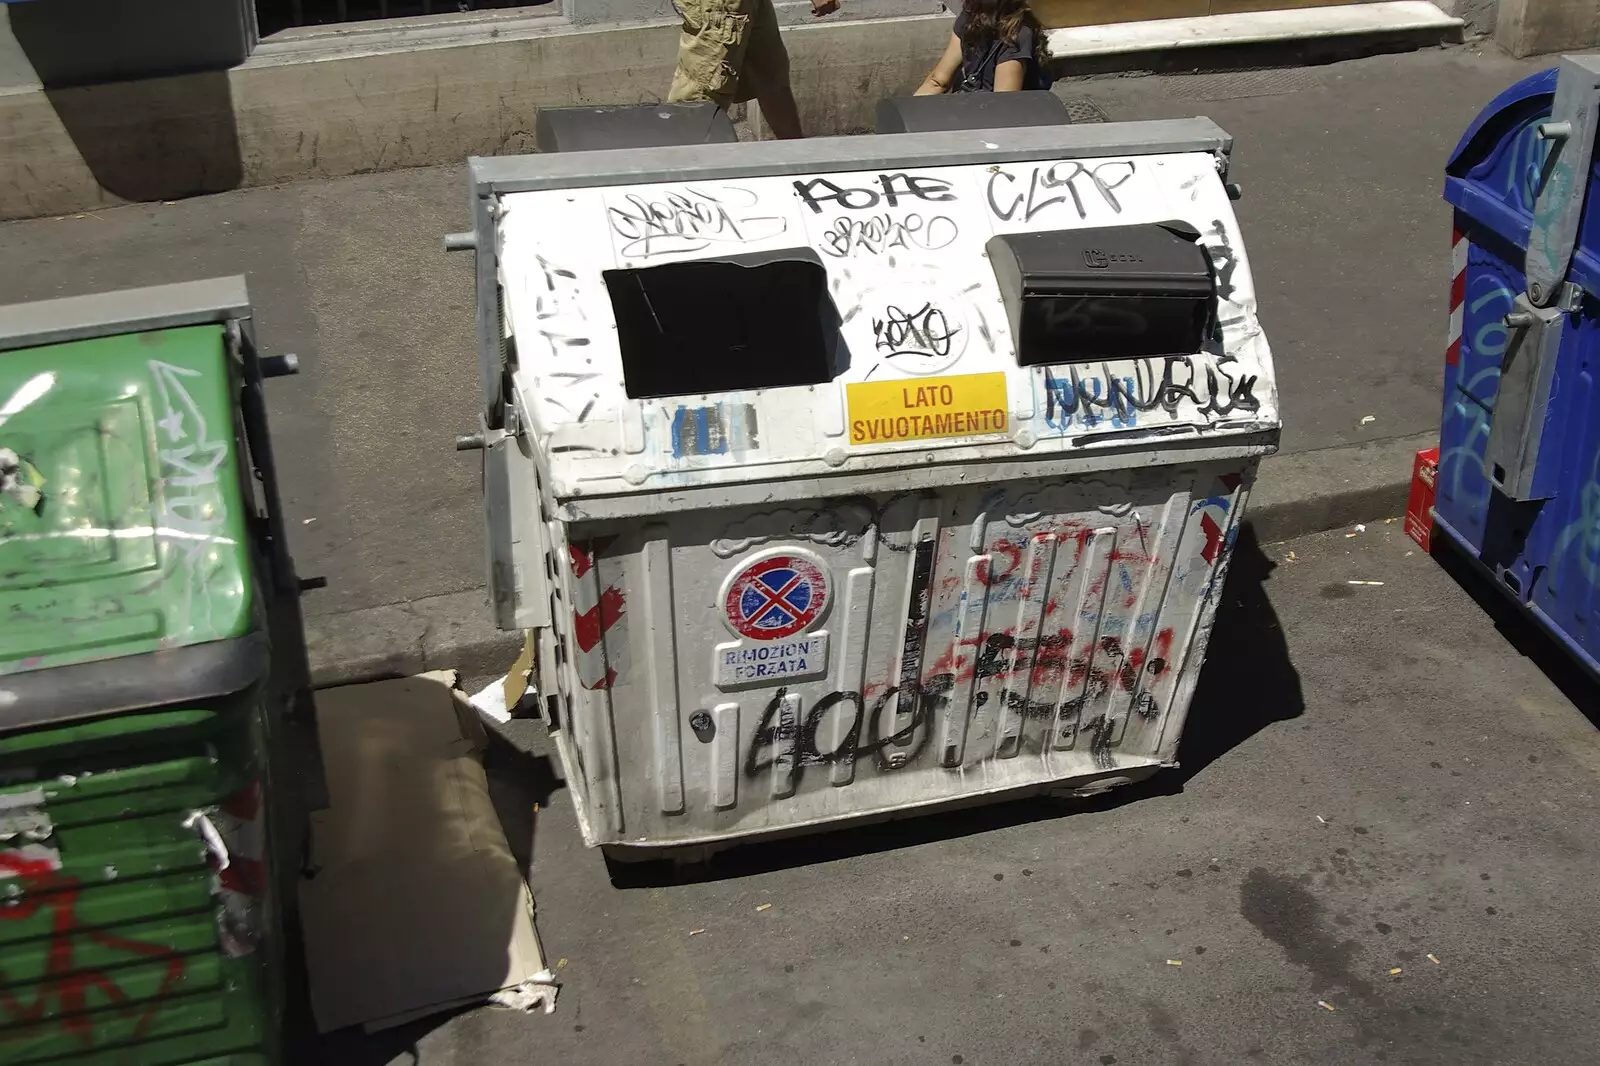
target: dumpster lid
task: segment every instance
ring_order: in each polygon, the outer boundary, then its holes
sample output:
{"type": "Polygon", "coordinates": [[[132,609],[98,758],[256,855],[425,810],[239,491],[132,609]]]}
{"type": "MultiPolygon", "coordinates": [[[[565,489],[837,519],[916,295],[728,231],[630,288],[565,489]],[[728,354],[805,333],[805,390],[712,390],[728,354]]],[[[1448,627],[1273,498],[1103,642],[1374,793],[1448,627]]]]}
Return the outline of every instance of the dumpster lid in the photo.
{"type": "Polygon", "coordinates": [[[242,692],[266,677],[270,660],[266,634],[257,632],[233,639],[158,650],[120,658],[74,663],[50,669],[0,675],[0,733],[62,724],[158,706],[208,701],[242,692]]]}
{"type": "Polygon", "coordinates": [[[0,353],[0,676],[238,638],[255,626],[248,518],[254,501],[244,499],[235,423],[237,376],[222,321],[239,313],[242,284],[169,288],[190,299],[140,305],[123,292],[106,299],[53,300],[45,309],[0,308],[8,350],[0,353]],[[19,322],[37,330],[47,343],[28,347],[19,322]],[[195,295],[218,295],[223,305],[209,307],[195,295]],[[121,333],[154,322],[167,327],[121,333]]]}
{"type": "Polygon", "coordinates": [[[1135,294],[1144,296],[1205,298],[1212,295],[1214,287],[1207,258],[1197,246],[1201,233],[1181,223],[1172,223],[1001,235],[989,243],[989,255],[995,254],[997,243],[1014,253],[1024,273],[1023,282],[1031,294],[1075,294],[1105,296],[1135,294]]]}
{"type": "Polygon", "coordinates": [[[0,306],[0,351],[181,326],[219,323],[250,318],[251,313],[245,277],[234,276],[0,306]]]}
{"type": "MultiPolygon", "coordinates": [[[[515,368],[511,400],[548,465],[548,488],[575,514],[601,514],[595,500],[699,486],[1104,451],[1171,444],[1175,435],[1258,453],[1272,445],[1279,423],[1271,354],[1257,317],[1254,287],[1217,157],[1228,138],[1209,123],[1164,122],[861,137],[794,145],[787,142],[474,161],[477,194],[493,206],[479,217],[480,297],[490,308],[480,359],[497,368],[502,344],[515,368]],[[1209,303],[1211,329],[1188,350],[1150,358],[1067,364],[1017,347],[1000,276],[985,247],[992,238],[1097,230],[1128,239],[1158,223],[1192,230],[1215,270],[1214,295],[1190,272],[1188,296],[1209,303]]],[[[1081,310],[1094,316],[1127,315],[1127,307],[1103,300],[1081,310]]]]}
{"type": "Polygon", "coordinates": [[[1453,150],[1446,164],[1447,175],[1459,176],[1476,166],[1498,143],[1504,134],[1503,121],[1508,112],[1522,113],[1525,109],[1517,106],[1530,102],[1540,105],[1547,105],[1556,88],[1558,70],[1554,68],[1524,78],[1500,93],[1473,119],[1453,150]]]}
{"type": "Polygon", "coordinates": [[[1588,291],[1600,291],[1600,255],[1589,219],[1600,184],[1600,157],[1593,150],[1595,104],[1600,98],[1600,56],[1561,56],[1559,67],[1529,76],[1501,93],[1477,115],[1459,141],[1446,166],[1444,199],[1458,210],[1456,226],[1479,242],[1485,229],[1525,251],[1528,290],[1541,306],[1549,303],[1565,281],[1588,291]],[[1545,137],[1544,123],[1568,127],[1566,134],[1545,137]]]}
{"type": "Polygon", "coordinates": [[[997,235],[985,246],[998,280],[1018,361],[1023,366],[1149,359],[1202,351],[1215,330],[1217,278],[1198,231],[1182,222],[997,235]]]}

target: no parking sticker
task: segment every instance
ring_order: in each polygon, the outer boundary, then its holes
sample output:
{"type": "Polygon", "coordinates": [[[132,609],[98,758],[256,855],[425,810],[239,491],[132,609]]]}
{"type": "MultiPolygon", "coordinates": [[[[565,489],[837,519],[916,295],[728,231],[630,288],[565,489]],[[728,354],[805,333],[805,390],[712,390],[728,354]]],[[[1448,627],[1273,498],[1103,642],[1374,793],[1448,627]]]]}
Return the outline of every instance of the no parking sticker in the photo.
{"type": "Polygon", "coordinates": [[[733,631],[742,636],[757,640],[780,640],[804,631],[821,617],[825,609],[829,593],[828,579],[822,567],[801,555],[780,554],[757,559],[736,572],[728,583],[724,601],[726,618],[733,631]]]}

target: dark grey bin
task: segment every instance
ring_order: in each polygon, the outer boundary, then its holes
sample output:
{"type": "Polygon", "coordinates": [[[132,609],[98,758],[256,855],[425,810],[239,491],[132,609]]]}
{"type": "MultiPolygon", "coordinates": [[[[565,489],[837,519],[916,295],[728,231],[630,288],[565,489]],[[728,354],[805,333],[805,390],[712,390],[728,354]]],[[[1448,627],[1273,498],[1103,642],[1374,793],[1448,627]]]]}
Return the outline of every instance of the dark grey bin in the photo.
{"type": "Polygon", "coordinates": [[[556,108],[540,108],[536,121],[536,150],[544,153],[736,142],[738,138],[726,113],[712,102],[556,108]]]}
{"type": "Polygon", "coordinates": [[[1072,121],[1064,104],[1047,89],[1001,93],[984,92],[889,98],[880,101],[877,107],[875,132],[882,134],[1021,127],[1068,124],[1072,121]]]}

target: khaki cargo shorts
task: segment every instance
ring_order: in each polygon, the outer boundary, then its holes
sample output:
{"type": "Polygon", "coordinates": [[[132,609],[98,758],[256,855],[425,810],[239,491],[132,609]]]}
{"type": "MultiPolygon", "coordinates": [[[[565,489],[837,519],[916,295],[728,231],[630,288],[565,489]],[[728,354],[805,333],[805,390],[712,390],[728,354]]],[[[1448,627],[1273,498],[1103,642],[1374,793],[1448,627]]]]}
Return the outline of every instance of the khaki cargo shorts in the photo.
{"type": "Polygon", "coordinates": [[[790,66],[771,0],[675,0],[683,19],[677,64],[668,97],[669,102],[709,100],[723,106],[746,101],[788,84],[790,66]]]}

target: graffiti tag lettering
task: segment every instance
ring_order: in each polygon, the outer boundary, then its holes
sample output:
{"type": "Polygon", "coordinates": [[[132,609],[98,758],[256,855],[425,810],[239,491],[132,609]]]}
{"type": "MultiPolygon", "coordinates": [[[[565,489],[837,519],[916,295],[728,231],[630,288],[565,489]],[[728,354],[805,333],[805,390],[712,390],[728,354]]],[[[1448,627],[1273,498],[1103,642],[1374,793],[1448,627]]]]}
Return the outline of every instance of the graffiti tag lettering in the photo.
{"type": "Polygon", "coordinates": [[[131,1023],[131,1036],[143,1037],[184,975],[186,965],[184,957],[167,947],[123,937],[101,930],[82,928],[77,909],[82,883],[76,878],[41,868],[24,868],[0,854],[0,871],[16,875],[24,888],[24,897],[0,908],[0,921],[25,921],[45,917],[49,933],[44,972],[36,981],[17,973],[0,970],[0,1017],[22,1027],[54,1017],[62,1032],[86,1048],[92,1047],[112,1017],[131,1023]],[[81,965],[76,952],[86,942],[136,959],[164,961],[164,972],[154,995],[144,1002],[132,1003],[128,994],[106,970],[81,965]],[[90,992],[98,993],[112,1009],[109,1013],[90,1002],[90,992]],[[25,1001],[17,990],[32,983],[32,1001],[25,1001]]]}
{"type": "Polygon", "coordinates": [[[876,348],[890,357],[905,355],[930,356],[942,359],[950,354],[952,341],[959,332],[959,328],[950,326],[944,313],[926,301],[919,309],[908,312],[892,305],[887,307],[883,318],[874,318],[873,326],[876,348]]]}
{"type": "Polygon", "coordinates": [[[698,188],[668,193],[653,201],[633,192],[626,196],[626,206],[607,208],[613,231],[626,242],[619,252],[627,258],[647,258],[653,255],[701,250],[718,243],[737,244],[773,237],[786,231],[787,223],[783,217],[736,214],[757,206],[757,197],[748,190],[731,187],[721,189],[717,196],[698,188]]]}
{"type": "Polygon", "coordinates": [[[210,625],[209,598],[204,594],[216,545],[233,543],[223,533],[228,516],[224,493],[217,490],[219,471],[229,456],[226,440],[212,437],[206,419],[189,390],[188,382],[203,377],[200,371],[153,360],[147,364],[155,384],[158,414],[158,453],[165,487],[160,504],[160,535],[171,542],[180,565],[188,610],[204,610],[205,618],[186,618],[189,626],[210,625]]]}
{"type": "Polygon", "coordinates": [[[1113,160],[1087,167],[1078,161],[1062,161],[1047,167],[1035,167],[1030,173],[1025,190],[1015,190],[1017,176],[1004,170],[992,172],[987,185],[987,198],[990,209],[999,220],[1028,222],[1050,207],[1071,201],[1080,219],[1089,217],[1083,194],[1093,190],[1114,213],[1121,214],[1121,205],[1114,192],[1134,176],[1137,168],[1132,160],[1113,160]],[[1001,200],[1009,195],[1010,199],[1002,206],[1001,200]]]}
{"type": "MultiPolygon", "coordinates": [[[[979,680],[1023,677],[1029,684],[1004,684],[993,702],[984,691],[974,692],[970,714],[995,714],[1000,707],[1025,721],[1053,723],[1046,731],[1025,738],[1019,733],[1003,737],[994,752],[1007,758],[1023,745],[1036,752],[1050,745],[1069,747],[1079,734],[1081,713],[1117,690],[1134,695],[1133,712],[1146,721],[1159,717],[1160,709],[1148,686],[1169,670],[1173,632],[1169,627],[1156,634],[1150,654],[1141,646],[1125,652],[1118,636],[1106,636],[1073,656],[1070,631],[1025,638],[1002,632],[983,638],[969,671],[935,673],[920,683],[891,687],[873,699],[869,710],[861,692],[830,691],[799,719],[786,714],[788,688],[778,688],[762,713],[745,755],[744,775],[752,779],[774,770],[787,773],[791,747],[796,786],[803,767],[842,763],[872,757],[879,772],[895,772],[917,764],[930,747],[936,722],[944,714],[963,713],[952,707],[950,695],[964,675],[979,680]],[[837,715],[848,716],[843,734],[823,730],[837,715]],[[1049,693],[1047,700],[1032,699],[1029,690],[1049,693]],[[818,739],[824,734],[839,737],[831,746],[818,739]],[[1058,692],[1073,694],[1057,703],[1058,692]]],[[[1116,722],[1102,716],[1080,727],[1091,731],[1101,759],[1107,753],[1116,722]]],[[[952,744],[940,754],[939,765],[948,769],[962,765],[961,752],[952,744]]]]}
{"type": "Polygon", "coordinates": [[[824,203],[832,202],[847,210],[868,210],[876,207],[881,203],[889,207],[898,207],[901,197],[934,202],[947,202],[957,199],[949,182],[938,178],[899,173],[878,175],[874,187],[841,187],[825,177],[792,182],[794,189],[805,204],[816,214],[822,213],[824,203]]]}
{"type": "Polygon", "coordinates": [[[839,217],[822,235],[822,250],[831,256],[845,258],[856,254],[877,255],[892,249],[935,251],[949,246],[959,235],[958,225],[946,215],[923,216],[914,212],[897,219],[887,214],[872,216],[862,219],[839,217]]]}
{"type": "Polygon", "coordinates": [[[1236,411],[1254,412],[1260,409],[1260,400],[1253,394],[1258,375],[1240,373],[1232,356],[1205,357],[1198,366],[1194,356],[1173,356],[1162,359],[1158,370],[1154,359],[1137,361],[1132,373],[1117,377],[1106,363],[1101,365],[1101,375],[1085,375],[1076,367],[1068,367],[1064,378],[1059,369],[1045,371],[1046,421],[1052,428],[1065,429],[1076,423],[1093,428],[1106,419],[1116,428],[1138,425],[1138,415],[1159,410],[1175,418],[1187,402],[1202,417],[1224,418],[1236,411]]]}

